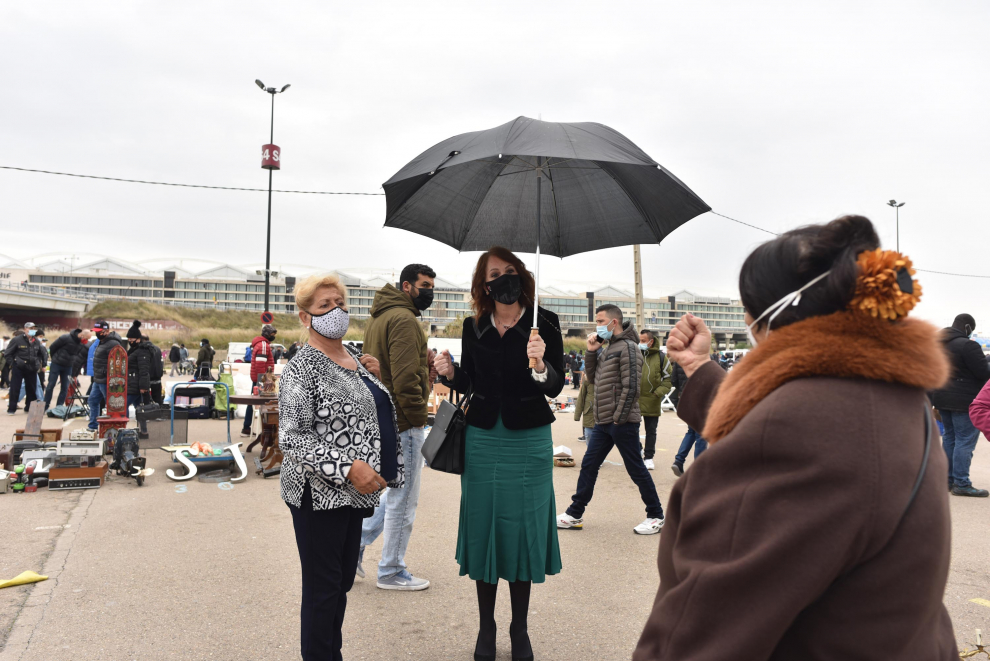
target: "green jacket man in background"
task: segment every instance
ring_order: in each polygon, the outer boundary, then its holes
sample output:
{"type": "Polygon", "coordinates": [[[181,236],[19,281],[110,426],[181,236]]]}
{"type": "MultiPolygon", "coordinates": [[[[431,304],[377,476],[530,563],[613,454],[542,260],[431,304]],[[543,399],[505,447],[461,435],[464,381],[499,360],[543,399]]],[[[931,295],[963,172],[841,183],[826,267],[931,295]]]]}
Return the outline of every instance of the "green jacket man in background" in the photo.
{"type": "Polygon", "coordinates": [[[428,417],[428,400],[431,390],[431,363],[427,346],[427,336],[420,322],[421,312],[432,306],[436,273],[424,264],[410,264],[403,269],[397,286],[388,284],[376,293],[371,309],[371,317],[365,333],[363,351],[379,360],[382,382],[392,394],[404,466],[404,487],[396,489],[389,488],[381,497],[380,504],[373,515],[364,520],[357,575],[364,579],[363,557],[364,549],[384,533],[381,560],[378,567],[377,588],[404,591],[425,590],[431,582],[411,575],[407,568],[404,557],[412,532],[417,508],[424,462],[421,451],[426,438],[425,429],[428,417]]]}
{"type": "Polygon", "coordinates": [[[671,377],[672,366],[665,353],[660,351],[658,339],[653,331],[643,330],[640,334],[640,348],[644,355],[644,363],[642,372],[639,405],[645,428],[645,438],[644,461],[648,470],[655,470],[653,458],[655,454],[658,422],[661,414],[661,404],[663,399],[670,391],[672,387],[671,377]]]}
{"type": "Polygon", "coordinates": [[[578,397],[575,406],[574,417],[575,421],[582,421],[582,434],[578,440],[587,441],[587,432],[595,426],[594,413],[594,385],[587,380],[584,380],[581,385],[578,397]]]}

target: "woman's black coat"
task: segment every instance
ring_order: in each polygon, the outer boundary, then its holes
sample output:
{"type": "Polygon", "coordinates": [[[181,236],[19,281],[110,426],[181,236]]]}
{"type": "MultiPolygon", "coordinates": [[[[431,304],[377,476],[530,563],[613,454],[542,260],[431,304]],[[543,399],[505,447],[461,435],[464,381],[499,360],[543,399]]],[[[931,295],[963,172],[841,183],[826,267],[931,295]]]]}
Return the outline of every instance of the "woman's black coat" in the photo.
{"type": "Polygon", "coordinates": [[[532,311],[526,310],[516,325],[501,336],[492,325],[490,315],[478,320],[473,317],[465,319],[463,324],[461,365],[455,369],[454,380],[444,378],[443,383],[464,394],[473,388],[473,397],[467,415],[468,424],[489,430],[494,427],[500,414],[506,428],[516,430],[533,428],[553,423],[556,418],[546,401],[546,397],[556,397],[563,389],[563,344],[557,314],[539,307],[539,332],[546,345],[544,359],[548,372],[547,382],[534,381],[526,353],[530,334],[532,311]]]}

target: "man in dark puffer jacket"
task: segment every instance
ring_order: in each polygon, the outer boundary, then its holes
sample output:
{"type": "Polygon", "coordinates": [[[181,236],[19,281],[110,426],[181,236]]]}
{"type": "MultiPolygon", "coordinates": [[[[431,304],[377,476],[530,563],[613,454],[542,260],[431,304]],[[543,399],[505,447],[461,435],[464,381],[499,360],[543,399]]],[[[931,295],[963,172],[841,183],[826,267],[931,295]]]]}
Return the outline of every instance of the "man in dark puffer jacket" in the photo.
{"type": "Polygon", "coordinates": [[[961,314],[956,317],[951,327],[943,330],[942,341],[952,364],[952,376],[947,385],[934,393],[933,401],[935,408],[939,410],[945,430],[943,437],[943,446],[949,461],[949,488],[952,494],[959,496],[986,497],[990,494],[987,490],[974,488],[969,476],[971,461],[980,433],[970,420],[969,408],[973,401],[990,378],[990,367],[980,345],[969,338],[976,326],[975,318],[968,314],[961,314]]]}
{"type": "Polygon", "coordinates": [[[86,358],[88,350],[87,344],[92,332],[82,329],[76,329],[59,337],[49,349],[51,366],[49,376],[49,381],[45,394],[45,406],[46,410],[50,407],[56,383],[60,383],[60,390],[57,400],[57,405],[64,405],[70,379],[77,377],[86,358]]]}
{"type": "Polygon", "coordinates": [[[628,474],[637,485],[646,508],[647,519],[633,529],[636,534],[648,535],[660,533],[664,520],[663,509],[653,481],[644,463],[639,435],[641,416],[639,402],[643,357],[639,347],[639,335],[631,321],[623,323],[621,308],[606,304],[596,310],[597,332],[588,337],[585,367],[585,380],[595,387],[595,427],[589,432],[587,449],[583,459],[576,490],[569,508],[557,517],[558,528],[579,529],[583,527],[583,514],[592,497],[599,470],[613,446],[618,449],[628,474]],[[603,346],[598,338],[606,341],[603,346]]]}

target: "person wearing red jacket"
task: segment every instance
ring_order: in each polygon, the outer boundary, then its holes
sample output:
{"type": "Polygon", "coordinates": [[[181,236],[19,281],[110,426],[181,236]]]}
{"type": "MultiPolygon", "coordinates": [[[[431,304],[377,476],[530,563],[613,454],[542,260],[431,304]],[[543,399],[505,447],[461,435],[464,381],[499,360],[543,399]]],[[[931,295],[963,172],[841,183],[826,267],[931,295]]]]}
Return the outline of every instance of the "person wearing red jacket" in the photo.
{"type": "MultiPolygon", "coordinates": [[[[265,324],[262,328],[261,335],[255,337],[251,343],[251,378],[253,384],[257,384],[264,373],[270,369],[274,370],[274,357],[272,347],[277,331],[271,324],[265,324]]],[[[241,437],[250,437],[253,419],[253,406],[248,405],[245,412],[244,425],[241,432],[241,437]]]]}

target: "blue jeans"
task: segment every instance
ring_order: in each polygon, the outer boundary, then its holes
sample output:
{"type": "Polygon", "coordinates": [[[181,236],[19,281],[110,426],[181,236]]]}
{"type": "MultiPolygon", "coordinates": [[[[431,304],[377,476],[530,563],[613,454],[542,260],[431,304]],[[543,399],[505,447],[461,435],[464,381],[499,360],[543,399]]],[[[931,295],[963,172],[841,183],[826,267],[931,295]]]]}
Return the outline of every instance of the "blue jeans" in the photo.
{"type": "Polygon", "coordinates": [[[593,428],[591,427],[583,427],[583,435],[586,441],[590,436],[590,432],[591,432],[593,428]]]}
{"type": "Polygon", "coordinates": [[[707,449],[708,443],[697,431],[688,426],[688,430],[681,442],[680,448],[675,456],[675,463],[683,467],[685,461],[693,444],[695,449],[694,454],[695,460],[703,452],[707,449]]]}
{"type": "Polygon", "coordinates": [[[939,410],[945,430],[943,437],[943,447],[948,459],[949,467],[949,475],[955,487],[963,487],[972,486],[969,475],[973,453],[979,437],[979,432],[972,423],[967,411],[959,412],[955,411],[939,410]]]}
{"type": "Polygon", "coordinates": [[[382,494],[380,504],[372,516],[364,520],[361,541],[361,549],[371,544],[384,532],[382,555],[378,570],[378,579],[386,579],[407,569],[404,557],[412,532],[419,498],[424,460],[421,450],[426,439],[425,428],[411,428],[400,433],[398,439],[402,447],[404,468],[404,486],[398,489],[389,488],[382,494]]]}
{"type": "Polygon", "coordinates": [[[663,509],[655,485],[642,457],[638,423],[598,425],[591,429],[582,463],[576,491],[572,498],[572,503],[566,513],[575,518],[582,518],[585,510],[592,498],[600,467],[613,447],[618,448],[627,472],[638,487],[649,518],[663,518],[663,509]]]}
{"type": "Polygon", "coordinates": [[[45,409],[51,408],[50,407],[57,379],[60,384],[60,391],[57,400],[57,405],[64,405],[69,382],[71,378],[71,366],[64,366],[53,362],[50,368],[48,385],[44,395],[45,409]]]}
{"type": "Polygon", "coordinates": [[[106,383],[93,383],[88,400],[88,404],[90,411],[90,418],[88,426],[89,430],[98,430],[97,418],[100,417],[101,409],[106,400],[107,394],[107,387],[106,383]]]}

